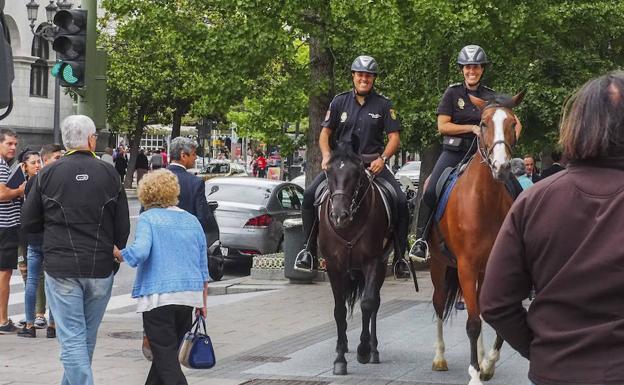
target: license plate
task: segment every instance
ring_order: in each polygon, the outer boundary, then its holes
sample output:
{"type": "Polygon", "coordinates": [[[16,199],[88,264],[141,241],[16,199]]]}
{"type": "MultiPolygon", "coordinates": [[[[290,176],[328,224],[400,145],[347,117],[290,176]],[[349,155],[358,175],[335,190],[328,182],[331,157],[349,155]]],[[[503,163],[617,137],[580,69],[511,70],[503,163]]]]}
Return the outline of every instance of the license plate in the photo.
{"type": "Polygon", "coordinates": [[[220,249],[222,256],[228,256],[228,253],[229,251],[227,247],[220,247],[220,249]]]}

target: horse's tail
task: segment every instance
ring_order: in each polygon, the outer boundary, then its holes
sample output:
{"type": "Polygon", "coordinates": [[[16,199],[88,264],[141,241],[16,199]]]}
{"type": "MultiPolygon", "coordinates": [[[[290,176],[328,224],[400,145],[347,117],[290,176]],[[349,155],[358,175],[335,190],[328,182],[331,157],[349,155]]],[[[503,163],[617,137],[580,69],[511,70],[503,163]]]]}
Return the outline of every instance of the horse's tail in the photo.
{"type": "Polygon", "coordinates": [[[443,316],[443,320],[445,321],[449,318],[454,307],[461,294],[461,287],[459,281],[458,271],[457,268],[451,267],[447,267],[445,278],[445,302],[443,316]]]}
{"type": "Polygon", "coordinates": [[[352,316],[354,306],[357,301],[362,297],[364,289],[365,283],[364,276],[361,272],[352,270],[348,274],[348,279],[346,283],[345,297],[349,312],[349,316],[352,316]]]}

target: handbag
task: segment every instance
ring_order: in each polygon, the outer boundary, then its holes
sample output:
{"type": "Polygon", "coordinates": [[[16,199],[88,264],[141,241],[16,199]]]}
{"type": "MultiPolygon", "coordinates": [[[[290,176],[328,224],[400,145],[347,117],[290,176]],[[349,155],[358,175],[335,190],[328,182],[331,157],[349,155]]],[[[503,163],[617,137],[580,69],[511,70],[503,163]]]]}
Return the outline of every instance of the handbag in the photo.
{"type": "Polygon", "coordinates": [[[196,318],[190,329],[183,338],[179,349],[178,358],[180,364],[188,368],[199,369],[209,369],[216,365],[216,360],[211,340],[207,333],[206,328],[205,319],[200,313],[196,318]],[[201,328],[199,327],[203,327],[203,333],[201,328]]]}

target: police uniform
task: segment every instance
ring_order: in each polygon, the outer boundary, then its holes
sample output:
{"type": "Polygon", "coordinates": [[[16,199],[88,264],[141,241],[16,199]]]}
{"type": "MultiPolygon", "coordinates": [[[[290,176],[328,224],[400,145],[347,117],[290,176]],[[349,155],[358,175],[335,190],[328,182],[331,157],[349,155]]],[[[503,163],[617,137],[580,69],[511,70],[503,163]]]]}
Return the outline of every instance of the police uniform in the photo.
{"type": "MultiPolygon", "coordinates": [[[[366,96],[363,106],[358,103],[355,90],[348,91],[335,96],[330,105],[322,125],[332,130],[330,142],[331,148],[338,141],[357,142],[355,151],[360,154],[382,154],[385,147],[384,136],[392,132],[400,132],[401,128],[400,123],[393,108],[392,103],[389,99],[377,93],[373,90],[366,96]]],[[[320,172],[304,193],[303,206],[304,231],[314,220],[314,194],[319,184],[326,179],[326,173],[320,172]]],[[[399,207],[408,207],[405,194],[389,169],[385,166],[377,176],[386,180],[394,187],[397,193],[399,207]]],[[[398,219],[399,237],[403,227],[403,237],[407,238],[407,225],[409,218],[405,215],[398,219]]],[[[406,214],[408,210],[399,210],[401,215],[406,214]]]]}
{"type": "MultiPolygon", "coordinates": [[[[451,85],[447,88],[437,109],[437,115],[447,115],[451,117],[451,123],[462,125],[480,125],[481,113],[477,106],[472,103],[469,97],[471,95],[487,100],[495,96],[495,92],[491,89],[481,84],[474,91],[467,88],[464,82],[451,85]]],[[[433,208],[436,203],[436,194],[435,190],[437,182],[442,172],[448,167],[455,167],[469,152],[471,156],[476,150],[476,144],[472,146],[475,135],[472,133],[464,133],[456,135],[444,137],[443,151],[436,163],[431,174],[429,182],[423,196],[423,200],[429,207],[433,208]]]]}

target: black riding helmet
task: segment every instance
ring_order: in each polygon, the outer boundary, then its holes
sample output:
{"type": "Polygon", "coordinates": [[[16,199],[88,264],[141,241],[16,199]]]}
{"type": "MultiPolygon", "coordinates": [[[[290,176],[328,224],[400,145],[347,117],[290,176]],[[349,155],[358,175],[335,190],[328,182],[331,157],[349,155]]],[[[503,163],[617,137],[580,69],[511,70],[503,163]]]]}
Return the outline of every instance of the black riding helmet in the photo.
{"type": "Polygon", "coordinates": [[[485,65],[489,63],[485,51],[480,46],[476,45],[467,45],[460,50],[457,60],[457,64],[461,66],[470,65],[485,65]]]}
{"type": "Polygon", "coordinates": [[[378,68],[376,60],[372,56],[361,55],[356,58],[353,62],[351,66],[351,72],[363,72],[370,73],[376,76],[378,72],[378,68]]]}

